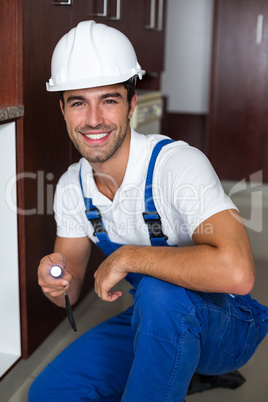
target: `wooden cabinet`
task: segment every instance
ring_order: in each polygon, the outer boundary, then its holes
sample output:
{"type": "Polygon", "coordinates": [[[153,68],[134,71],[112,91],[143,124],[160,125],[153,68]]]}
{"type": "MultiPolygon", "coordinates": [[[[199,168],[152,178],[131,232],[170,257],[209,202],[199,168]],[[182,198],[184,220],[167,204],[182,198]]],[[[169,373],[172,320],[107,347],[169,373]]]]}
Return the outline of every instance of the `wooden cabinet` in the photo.
{"type": "Polygon", "coordinates": [[[0,95],[0,104],[12,105],[21,104],[22,100],[21,82],[22,76],[22,44],[21,40],[22,36],[22,5],[20,0],[16,0],[11,2],[7,0],[2,0],[0,3],[0,27],[1,31],[0,42],[1,55],[0,60],[0,86],[1,90],[0,95]]]}
{"type": "Polygon", "coordinates": [[[250,175],[262,169],[264,181],[268,182],[268,129],[267,122],[268,100],[268,68],[267,57],[268,35],[268,3],[264,0],[215,0],[211,89],[211,99],[208,126],[208,155],[221,179],[234,180],[248,179],[250,175]]]}
{"type": "MultiPolygon", "coordinates": [[[[65,311],[54,305],[44,297],[38,284],[36,272],[41,258],[52,252],[55,238],[55,225],[53,213],[53,195],[57,181],[73,160],[74,150],[67,134],[64,121],[59,106],[59,98],[58,93],[47,93],[45,84],[50,76],[50,68],[51,56],[56,43],[72,26],[73,11],[71,7],[59,5],[48,0],[37,1],[23,0],[24,9],[23,22],[23,101],[25,108],[25,113],[23,125],[18,133],[23,151],[18,154],[19,166],[19,171],[25,173],[25,178],[20,180],[19,184],[20,190],[18,198],[19,205],[26,213],[20,217],[19,233],[20,245],[21,302],[22,320],[22,349],[23,357],[29,356],[65,316],[65,311]]],[[[95,247],[90,260],[89,268],[82,296],[87,291],[92,288],[93,280],[92,274],[102,260],[102,255],[95,247]]]]}
{"type": "MultiPolygon", "coordinates": [[[[91,19],[108,24],[123,31],[133,42],[141,65],[149,73],[144,85],[148,88],[159,86],[159,80],[151,79],[150,73],[159,75],[163,67],[165,1],[159,0],[132,1],[128,0],[34,0],[16,0],[11,3],[7,0],[2,0],[1,5],[0,21],[5,33],[0,38],[1,46],[5,51],[6,57],[0,60],[0,80],[1,86],[0,103],[24,104],[25,116],[18,121],[16,142],[17,152],[17,164],[18,232],[20,279],[21,329],[22,339],[22,355],[26,358],[35,350],[65,316],[65,311],[55,306],[45,298],[37,282],[37,268],[41,257],[52,252],[55,236],[55,225],[53,213],[53,195],[58,179],[71,163],[77,160],[78,156],[67,136],[64,120],[61,115],[57,93],[47,93],[45,85],[50,76],[50,63],[53,50],[58,40],[80,21],[91,19]],[[163,9],[163,29],[159,30],[160,17],[163,9]],[[105,8],[107,4],[107,15],[103,16],[105,8]],[[152,26],[149,30],[145,25],[150,25],[150,17],[152,26]],[[9,63],[5,62],[8,56],[9,63]]],[[[81,297],[93,287],[93,273],[103,258],[103,254],[94,247],[81,297]]]]}
{"type": "Polygon", "coordinates": [[[73,26],[77,25],[77,23],[86,19],[93,19],[97,22],[106,24],[122,31],[131,41],[136,51],[138,59],[142,67],[149,74],[159,74],[164,69],[164,41],[166,8],[166,0],[137,0],[133,1],[129,0],[80,0],[79,3],[74,1],[73,10],[73,26]]]}
{"type": "Polygon", "coordinates": [[[164,37],[165,27],[166,5],[166,1],[160,0],[138,0],[129,4],[130,22],[131,30],[129,34],[129,38],[137,52],[138,59],[142,67],[148,74],[153,76],[160,73],[164,70],[164,37]],[[132,17],[136,14],[136,18],[132,17]]]}
{"type": "Polygon", "coordinates": [[[51,55],[55,44],[55,38],[63,35],[71,24],[70,8],[53,5],[50,0],[39,1],[23,0],[23,17],[23,101],[25,108],[25,115],[23,121],[23,126],[19,128],[18,135],[20,143],[20,149],[18,155],[18,165],[19,171],[25,178],[18,181],[19,190],[18,197],[18,203],[21,210],[26,211],[20,215],[19,238],[21,290],[22,334],[22,349],[23,357],[29,356],[64,316],[64,310],[55,306],[44,297],[37,283],[37,267],[42,256],[52,252],[55,236],[55,228],[52,205],[52,193],[60,176],[68,166],[69,160],[69,145],[63,120],[60,113],[57,94],[50,94],[46,92],[45,84],[49,77],[51,55]]]}

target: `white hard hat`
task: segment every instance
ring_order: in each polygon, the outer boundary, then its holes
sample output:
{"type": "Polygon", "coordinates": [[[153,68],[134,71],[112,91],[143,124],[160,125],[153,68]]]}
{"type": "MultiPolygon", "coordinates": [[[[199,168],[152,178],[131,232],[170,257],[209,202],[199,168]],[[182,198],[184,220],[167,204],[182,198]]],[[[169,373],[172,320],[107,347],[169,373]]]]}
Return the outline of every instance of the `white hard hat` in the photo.
{"type": "Polygon", "coordinates": [[[51,77],[46,85],[48,91],[61,91],[88,88],[119,83],[126,81],[137,74],[141,80],[145,72],[138,63],[135,51],[130,41],[124,34],[117,30],[102,24],[98,24],[93,21],[83,21],[61,38],[54,50],[51,63],[51,77]]]}

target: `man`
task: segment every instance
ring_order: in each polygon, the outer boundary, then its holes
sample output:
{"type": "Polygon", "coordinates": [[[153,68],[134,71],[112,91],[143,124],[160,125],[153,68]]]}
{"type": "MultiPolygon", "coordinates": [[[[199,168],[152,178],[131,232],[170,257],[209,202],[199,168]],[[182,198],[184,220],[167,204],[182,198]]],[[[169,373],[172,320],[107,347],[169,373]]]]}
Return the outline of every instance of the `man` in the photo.
{"type": "Polygon", "coordinates": [[[247,234],[235,206],[225,194],[211,165],[202,153],[183,142],[173,142],[163,135],[143,136],[130,129],[129,122],[136,104],[135,81],[145,73],[137,62],[133,47],[123,34],[102,24],[87,21],[81,23],[62,38],[55,49],[52,61],[52,76],[47,86],[48,91],[61,91],[60,104],[70,138],[83,157],[80,162],[70,167],[60,180],[55,197],[55,215],[57,223],[57,234],[54,253],[43,258],[38,269],[39,283],[45,295],[55,304],[64,307],[64,292],[68,291],[72,305],[78,299],[90,254],[90,241],[95,242],[108,256],[95,272],[95,292],[105,301],[112,302],[121,296],[122,291],[112,289],[125,277],[133,286],[134,307],[89,331],[66,349],[42,372],[30,389],[29,401],[148,401],[183,401],[193,374],[217,375],[235,370],[245,364],[267,332],[268,309],[252,300],[248,294],[253,287],[255,276],[253,258],[247,234]],[[51,278],[50,269],[55,264],[63,268],[63,276],[59,279],[51,278]]]}

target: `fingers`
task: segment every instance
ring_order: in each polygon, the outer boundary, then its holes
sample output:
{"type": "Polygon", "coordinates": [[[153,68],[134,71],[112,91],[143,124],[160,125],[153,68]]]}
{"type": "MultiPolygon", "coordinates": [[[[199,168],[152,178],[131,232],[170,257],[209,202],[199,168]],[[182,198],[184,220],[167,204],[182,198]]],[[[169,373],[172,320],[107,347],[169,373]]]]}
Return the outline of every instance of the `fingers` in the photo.
{"type": "Polygon", "coordinates": [[[118,299],[118,298],[122,296],[122,292],[120,291],[116,291],[112,292],[110,291],[106,291],[102,289],[98,290],[100,291],[96,291],[96,292],[101,299],[108,302],[113,302],[118,299]]]}
{"type": "Polygon", "coordinates": [[[122,296],[122,292],[120,291],[116,291],[114,292],[107,292],[105,295],[104,294],[102,299],[109,302],[112,302],[116,300],[120,297],[122,296]]]}
{"type": "Polygon", "coordinates": [[[95,281],[95,291],[100,298],[105,301],[112,302],[116,300],[122,296],[122,292],[117,290],[118,291],[112,291],[113,287],[117,285],[126,275],[126,273],[119,272],[115,269],[114,269],[108,264],[106,259],[106,262],[102,263],[96,271],[94,275],[95,281]]]}
{"type": "Polygon", "coordinates": [[[58,253],[54,253],[47,256],[42,259],[38,268],[38,283],[41,288],[45,294],[52,297],[56,297],[61,296],[64,292],[68,291],[72,277],[66,270],[66,259],[62,254],[58,253]],[[61,277],[57,278],[53,278],[51,274],[50,275],[50,270],[53,265],[59,265],[62,269],[62,273],[61,277]]]}

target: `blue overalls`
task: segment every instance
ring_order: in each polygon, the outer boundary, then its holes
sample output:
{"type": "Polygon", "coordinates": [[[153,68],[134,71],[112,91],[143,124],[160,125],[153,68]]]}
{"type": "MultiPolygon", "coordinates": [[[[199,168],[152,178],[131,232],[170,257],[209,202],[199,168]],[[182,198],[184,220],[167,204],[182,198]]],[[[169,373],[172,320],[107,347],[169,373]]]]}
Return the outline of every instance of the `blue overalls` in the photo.
{"type": "MultiPolygon", "coordinates": [[[[163,146],[164,146],[174,141],[166,139],[157,143],[152,153],[148,167],[148,168],[145,186],[145,211],[143,214],[144,220],[147,225],[151,244],[153,246],[169,246],[167,242],[168,237],[164,235],[161,228],[161,219],[156,210],[153,198],[152,189],[152,181],[154,169],[157,157],[163,146]]],[[[97,246],[103,251],[106,256],[108,256],[123,245],[111,241],[107,232],[105,229],[100,212],[97,207],[93,205],[91,198],[86,198],[83,191],[81,175],[81,171],[80,169],[79,177],[86,210],[86,215],[93,227],[94,231],[94,236],[98,238],[97,246]]],[[[131,283],[134,288],[137,288],[138,284],[145,275],[129,273],[126,278],[127,281],[131,283]]]]}
{"type": "MultiPolygon", "coordinates": [[[[160,402],[166,401],[180,402],[184,400],[191,378],[195,372],[207,375],[220,374],[235,370],[244,365],[252,355],[268,331],[268,308],[259,304],[249,296],[241,296],[196,292],[144,275],[129,273],[126,278],[133,285],[134,306],[85,333],[60,354],[36,379],[29,392],[29,402],[91,401],[160,402]]],[[[155,207],[152,195],[152,177],[157,156],[163,146],[171,140],[162,140],[155,146],[149,164],[146,182],[144,219],[147,225],[152,246],[169,246],[161,228],[161,221],[155,207]]],[[[111,242],[103,224],[99,210],[92,204],[92,200],[84,197],[87,217],[93,226],[98,245],[107,256],[123,245],[111,242]]]]}

